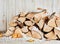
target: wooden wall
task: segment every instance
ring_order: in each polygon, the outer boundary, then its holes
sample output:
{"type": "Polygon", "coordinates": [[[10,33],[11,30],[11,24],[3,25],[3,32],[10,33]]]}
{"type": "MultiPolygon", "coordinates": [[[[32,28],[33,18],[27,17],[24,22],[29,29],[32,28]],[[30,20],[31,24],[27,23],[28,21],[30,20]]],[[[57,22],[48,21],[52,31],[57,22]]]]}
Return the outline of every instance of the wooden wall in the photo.
{"type": "Polygon", "coordinates": [[[49,13],[56,11],[59,11],[60,9],[60,0],[0,0],[0,31],[2,29],[6,29],[8,26],[8,24],[11,18],[16,15],[23,11],[36,11],[38,7],[39,8],[43,8],[47,9],[49,13]]]}

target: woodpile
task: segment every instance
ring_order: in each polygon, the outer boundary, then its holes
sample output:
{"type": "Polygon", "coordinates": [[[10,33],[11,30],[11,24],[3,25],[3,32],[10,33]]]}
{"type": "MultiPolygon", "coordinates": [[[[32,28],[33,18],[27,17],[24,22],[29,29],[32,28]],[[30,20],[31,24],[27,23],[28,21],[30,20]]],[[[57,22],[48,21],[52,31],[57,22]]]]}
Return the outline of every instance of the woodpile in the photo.
{"type": "Polygon", "coordinates": [[[58,15],[57,16],[55,12],[52,13],[52,15],[48,15],[47,11],[45,9],[40,12],[22,12],[18,15],[14,16],[10,22],[9,25],[10,26],[6,32],[6,33],[3,34],[3,36],[12,36],[12,38],[23,38],[23,34],[27,35],[26,36],[38,39],[42,39],[42,36],[40,32],[42,32],[43,36],[46,40],[59,40],[60,38],[60,29],[59,31],[60,27],[60,18],[59,20],[60,16],[59,18],[58,15]]]}

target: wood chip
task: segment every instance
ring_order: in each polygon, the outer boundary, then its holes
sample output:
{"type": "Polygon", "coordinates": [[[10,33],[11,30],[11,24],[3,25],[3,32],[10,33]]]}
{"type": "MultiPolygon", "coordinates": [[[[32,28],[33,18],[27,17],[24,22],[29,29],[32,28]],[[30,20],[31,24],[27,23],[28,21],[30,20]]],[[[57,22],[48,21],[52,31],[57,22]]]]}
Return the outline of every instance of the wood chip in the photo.
{"type": "Polygon", "coordinates": [[[29,39],[29,40],[26,41],[28,42],[34,42],[34,40],[33,39],[29,39]]]}

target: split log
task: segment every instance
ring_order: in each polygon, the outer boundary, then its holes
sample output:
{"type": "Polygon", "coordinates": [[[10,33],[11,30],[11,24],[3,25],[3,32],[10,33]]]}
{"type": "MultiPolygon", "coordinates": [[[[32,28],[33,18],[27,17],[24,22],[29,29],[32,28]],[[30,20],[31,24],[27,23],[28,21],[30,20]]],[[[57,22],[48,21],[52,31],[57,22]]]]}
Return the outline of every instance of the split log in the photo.
{"type": "Polygon", "coordinates": [[[36,24],[38,25],[40,29],[42,29],[44,25],[44,20],[42,18],[39,22],[39,23],[36,24]]]}
{"type": "Polygon", "coordinates": [[[45,32],[49,32],[54,28],[52,27],[51,27],[45,24],[43,30],[45,32]]]}
{"type": "Polygon", "coordinates": [[[35,31],[31,31],[32,33],[32,37],[38,39],[42,39],[41,35],[39,35],[41,34],[35,31]]]}
{"type": "Polygon", "coordinates": [[[23,33],[27,33],[28,32],[28,28],[29,27],[25,26],[21,29],[23,33]]]}
{"type": "Polygon", "coordinates": [[[33,24],[33,22],[29,21],[25,21],[25,24],[28,26],[32,26],[33,24]]]}
{"type": "Polygon", "coordinates": [[[57,18],[52,18],[54,19],[50,19],[48,23],[48,25],[52,27],[56,27],[56,21],[55,23],[56,19],[57,18]]]}
{"type": "Polygon", "coordinates": [[[57,37],[52,31],[50,32],[49,33],[44,35],[47,39],[48,40],[56,40],[57,38],[57,37]]]}
{"type": "Polygon", "coordinates": [[[22,17],[18,18],[18,22],[19,20],[22,24],[24,22],[26,18],[25,17],[22,17]]]}

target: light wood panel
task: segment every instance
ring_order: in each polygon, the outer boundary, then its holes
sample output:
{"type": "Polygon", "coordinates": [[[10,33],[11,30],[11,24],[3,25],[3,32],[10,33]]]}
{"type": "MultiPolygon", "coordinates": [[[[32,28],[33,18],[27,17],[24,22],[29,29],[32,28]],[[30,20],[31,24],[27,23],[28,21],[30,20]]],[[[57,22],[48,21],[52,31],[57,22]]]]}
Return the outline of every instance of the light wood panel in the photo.
{"type": "Polygon", "coordinates": [[[7,7],[6,10],[7,8],[6,12],[7,11],[6,17],[7,15],[7,27],[9,27],[9,25],[8,25],[13,16],[17,15],[16,14],[16,8],[15,10],[16,6],[15,3],[17,2],[14,0],[6,0],[7,4],[6,3],[7,7]]]}
{"type": "Polygon", "coordinates": [[[44,0],[43,2],[44,6],[42,7],[46,8],[49,13],[52,13],[53,8],[52,10],[53,7],[52,4],[53,6],[53,1],[51,0],[44,0]]]}
{"type": "Polygon", "coordinates": [[[60,11],[60,0],[53,0],[53,11],[57,11],[55,12],[60,11]]]}
{"type": "Polygon", "coordinates": [[[5,13],[6,9],[5,10],[6,7],[6,2],[5,4],[6,0],[0,0],[0,31],[6,30],[6,11],[5,13]]]}
{"type": "Polygon", "coordinates": [[[35,9],[40,8],[48,9],[47,10],[50,14],[52,11],[53,6],[51,5],[53,5],[53,1],[51,0],[34,0],[35,2],[35,9]]]}

